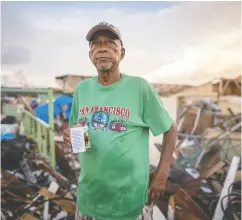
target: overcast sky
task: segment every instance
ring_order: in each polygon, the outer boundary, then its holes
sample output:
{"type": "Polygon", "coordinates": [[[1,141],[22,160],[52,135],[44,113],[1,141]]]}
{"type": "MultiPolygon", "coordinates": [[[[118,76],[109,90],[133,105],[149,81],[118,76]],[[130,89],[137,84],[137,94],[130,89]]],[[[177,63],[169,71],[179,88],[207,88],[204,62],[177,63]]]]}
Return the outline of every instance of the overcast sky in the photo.
{"type": "Polygon", "coordinates": [[[188,83],[197,83],[212,79],[217,76],[234,76],[242,70],[240,65],[241,57],[241,2],[235,2],[112,2],[24,2],[1,2],[1,37],[2,43],[1,52],[2,74],[11,74],[19,70],[23,72],[30,83],[40,86],[48,86],[55,85],[55,76],[67,74],[95,75],[96,71],[90,62],[88,55],[88,44],[85,39],[86,34],[91,27],[101,21],[106,21],[115,25],[120,29],[126,49],[126,56],[121,65],[121,71],[133,75],[142,76],[153,82],[188,83]]]}

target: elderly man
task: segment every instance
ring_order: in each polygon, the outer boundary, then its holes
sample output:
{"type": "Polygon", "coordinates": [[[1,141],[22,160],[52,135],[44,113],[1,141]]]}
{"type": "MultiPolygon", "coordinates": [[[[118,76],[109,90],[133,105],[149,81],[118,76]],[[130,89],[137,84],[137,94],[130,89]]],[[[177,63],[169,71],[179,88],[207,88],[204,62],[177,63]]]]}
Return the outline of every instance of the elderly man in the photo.
{"type": "MultiPolygon", "coordinates": [[[[176,126],[168,113],[165,109],[157,93],[147,81],[139,77],[133,77],[121,72],[119,66],[125,55],[125,51],[120,32],[116,27],[105,22],[101,22],[89,30],[86,38],[89,43],[89,56],[91,61],[97,69],[97,76],[79,83],[74,92],[72,109],[69,123],[70,127],[87,125],[89,129],[91,148],[90,152],[79,153],[81,171],[78,183],[78,195],[76,220],[135,220],[139,219],[146,220],[152,220],[152,205],[154,200],[159,197],[164,188],[168,177],[172,155],[175,147],[176,133],[176,126]],[[164,133],[163,144],[163,149],[158,166],[151,179],[149,177],[149,128],[155,136],[164,133]]],[[[70,135],[68,129],[64,133],[64,141],[71,147],[70,135]]]]}

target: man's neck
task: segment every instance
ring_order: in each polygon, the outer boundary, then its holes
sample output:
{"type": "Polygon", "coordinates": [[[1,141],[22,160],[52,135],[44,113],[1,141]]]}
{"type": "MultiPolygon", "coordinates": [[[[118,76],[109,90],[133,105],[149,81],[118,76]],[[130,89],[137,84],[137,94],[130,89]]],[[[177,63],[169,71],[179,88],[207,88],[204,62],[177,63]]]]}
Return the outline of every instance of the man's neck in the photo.
{"type": "Polygon", "coordinates": [[[112,84],[120,80],[121,76],[120,71],[118,70],[114,71],[112,71],[98,72],[98,77],[99,83],[105,86],[111,85],[112,84]]]}

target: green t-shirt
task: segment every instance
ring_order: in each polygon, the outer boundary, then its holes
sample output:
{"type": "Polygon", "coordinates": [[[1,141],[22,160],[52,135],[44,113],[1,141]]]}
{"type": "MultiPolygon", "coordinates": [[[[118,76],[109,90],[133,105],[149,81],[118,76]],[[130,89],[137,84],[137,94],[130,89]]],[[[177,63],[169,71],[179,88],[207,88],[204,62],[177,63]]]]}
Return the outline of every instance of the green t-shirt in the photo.
{"type": "Polygon", "coordinates": [[[81,168],[80,176],[78,182],[78,199],[77,204],[80,211],[85,215],[96,218],[98,220],[136,220],[147,201],[148,194],[149,174],[149,128],[155,136],[170,130],[173,121],[164,107],[157,93],[147,81],[139,77],[134,77],[123,74],[119,81],[108,86],[104,86],[98,83],[98,78],[94,77],[79,83],[74,93],[72,108],[69,124],[72,126],[77,124],[88,125],[89,129],[91,148],[89,152],[80,153],[79,157],[81,168]]]}

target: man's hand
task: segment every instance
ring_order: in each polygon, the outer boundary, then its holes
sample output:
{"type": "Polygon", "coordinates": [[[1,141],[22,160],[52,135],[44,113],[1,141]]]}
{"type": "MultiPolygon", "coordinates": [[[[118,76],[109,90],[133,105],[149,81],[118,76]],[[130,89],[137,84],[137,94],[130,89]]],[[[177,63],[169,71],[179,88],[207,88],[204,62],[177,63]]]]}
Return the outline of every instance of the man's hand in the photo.
{"type": "Polygon", "coordinates": [[[177,130],[175,122],[168,131],[163,134],[163,140],[161,154],[160,160],[157,168],[156,171],[151,174],[150,181],[150,185],[148,193],[149,193],[149,197],[148,204],[151,204],[154,200],[158,198],[163,191],[165,190],[166,182],[168,178],[172,159],[172,155],[176,146],[177,130]]]}
{"type": "MultiPolygon", "coordinates": [[[[71,151],[71,143],[70,130],[69,131],[70,128],[68,128],[64,130],[63,137],[64,142],[69,148],[71,151]]],[[[72,127],[72,128],[76,127],[80,127],[80,125],[76,125],[72,127]]]]}
{"type": "Polygon", "coordinates": [[[148,205],[149,205],[155,200],[159,198],[161,194],[165,189],[166,182],[168,175],[161,175],[156,171],[152,174],[151,175],[150,184],[148,192],[149,197],[148,200],[148,205]]]}

